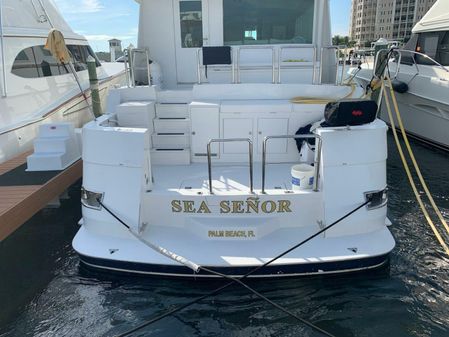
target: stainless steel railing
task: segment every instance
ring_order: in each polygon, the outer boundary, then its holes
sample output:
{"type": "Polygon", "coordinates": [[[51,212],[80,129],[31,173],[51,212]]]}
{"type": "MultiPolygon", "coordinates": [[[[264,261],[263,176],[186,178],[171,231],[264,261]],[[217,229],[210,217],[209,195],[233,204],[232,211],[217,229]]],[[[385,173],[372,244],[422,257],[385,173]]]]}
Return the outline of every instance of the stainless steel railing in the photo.
{"type": "Polygon", "coordinates": [[[2,76],[2,80],[1,87],[2,97],[6,97],[7,95],[7,88],[6,71],[5,50],[4,38],[3,23],[3,2],[4,1],[0,0],[0,44],[1,56],[2,76]]]}
{"type": "Polygon", "coordinates": [[[314,182],[313,189],[315,192],[318,191],[318,186],[319,174],[321,163],[321,158],[322,140],[319,135],[311,134],[304,135],[289,135],[269,136],[265,137],[263,142],[262,161],[262,194],[265,194],[266,167],[267,161],[266,163],[267,145],[268,141],[272,139],[289,139],[310,138],[314,138],[318,140],[316,150],[316,154],[314,166],[315,170],[314,175],[314,182]]]}
{"type": "Polygon", "coordinates": [[[144,54],[145,58],[145,67],[147,74],[148,81],[148,85],[151,85],[151,74],[149,62],[149,54],[147,49],[135,48],[127,48],[127,56],[125,59],[125,73],[130,75],[127,75],[127,81],[128,87],[135,87],[135,68],[134,70],[135,65],[134,63],[135,59],[135,55],[139,53],[144,54]]]}
{"type": "Polygon", "coordinates": [[[254,193],[253,182],[253,143],[251,139],[247,138],[231,138],[227,139],[212,139],[208,141],[207,148],[208,167],[209,183],[209,188],[210,194],[213,194],[212,178],[212,174],[211,145],[213,143],[238,142],[247,142],[249,147],[249,167],[250,193],[252,194],[254,193]]]}
{"type": "MultiPolygon", "coordinates": [[[[427,55],[426,54],[410,50],[396,49],[392,49],[392,54],[394,54],[398,55],[397,66],[397,68],[395,74],[393,78],[397,77],[400,71],[402,58],[402,54],[404,53],[408,53],[413,55],[412,59],[417,72],[415,76],[420,74],[420,70],[416,61],[416,57],[414,56],[419,56],[424,58],[429,61],[434,65],[438,67],[446,72],[449,72],[449,69],[442,65],[434,59],[427,55]]],[[[377,55],[376,57],[376,62],[377,60],[377,55]]],[[[376,67],[373,68],[376,69],[376,67]]],[[[421,64],[424,65],[426,64],[421,64]]]]}
{"type": "MultiPolygon", "coordinates": [[[[202,63],[202,59],[201,54],[202,48],[198,48],[197,51],[197,83],[200,84],[202,83],[202,66],[201,68],[202,63]]],[[[231,80],[234,85],[235,81],[235,74],[234,55],[234,50],[235,49],[231,48],[231,66],[230,64],[231,70],[231,75],[232,79],[231,80]]]]}
{"type": "Polygon", "coordinates": [[[335,50],[336,56],[336,74],[335,85],[342,84],[343,82],[345,72],[346,64],[346,55],[344,52],[343,57],[343,66],[342,68],[340,82],[339,79],[339,70],[338,72],[339,64],[341,59],[340,55],[340,51],[345,49],[348,47],[343,45],[341,46],[325,46],[321,48],[320,55],[320,70],[319,74],[320,84],[322,84],[323,68],[323,62],[324,54],[325,50],[335,50]]]}
{"type": "Polygon", "coordinates": [[[315,84],[316,80],[316,64],[317,50],[315,46],[310,46],[298,45],[296,46],[282,46],[279,48],[278,55],[278,83],[282,83],[281,75],[282,65],[282,55],[283,50],[288,49],[312,49],[313,54],[312,67],[312,84],[315,84]]]}
{"type": "Polygon", "coordinates": [[[240,46],[237,51],[237,83],[241,83],[241,63],[240,65],[241,57],[241,51],[244,50],[265,49],[271,50],[272,56],[272,63],[271,67],[272,73],[272,84],[276,83],[275,70],[276,70],[275,53],[276,55],[274,46],[240,46]]]}

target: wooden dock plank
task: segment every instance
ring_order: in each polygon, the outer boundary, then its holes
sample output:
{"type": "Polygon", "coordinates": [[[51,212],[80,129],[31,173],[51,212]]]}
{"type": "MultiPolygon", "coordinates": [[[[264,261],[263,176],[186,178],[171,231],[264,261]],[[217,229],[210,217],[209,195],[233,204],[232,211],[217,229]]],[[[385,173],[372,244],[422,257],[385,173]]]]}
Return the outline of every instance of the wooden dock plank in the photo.
{"type": "MultiPolygon", "coordinates": [[[[13,186],[0,188],[0,242],[6,238],[24,223],[56,197],[63,193],[66,189],[78,180],[82,175],[82,161],[80,160],[44,184],[36,186],[13,186]]],[[[20,158],[9,164],[12,169],[23,164],[23,162],[19,164],[20,160],[27,159],[25,154],[20,158]]]]}
{"type": "Polygon", "coordinates": [[[0,164],[0,175],[1,175],[23,164],[27,161],[27,157],[31,154],[34,152],[33,151],[27,151],[5,162],[0,164]]]}

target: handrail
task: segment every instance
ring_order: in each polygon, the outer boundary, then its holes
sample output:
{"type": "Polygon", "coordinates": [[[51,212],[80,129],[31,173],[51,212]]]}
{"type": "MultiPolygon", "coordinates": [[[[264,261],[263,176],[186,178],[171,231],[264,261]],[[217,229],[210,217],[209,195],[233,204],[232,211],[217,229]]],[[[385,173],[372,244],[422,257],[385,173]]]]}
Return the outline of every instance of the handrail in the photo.
{"type": "MultiPolygon", "coordinates": [[[[339,53],[341,49],[345,49],[348,47],[343,45],[339,46],[325,46],[321,48],[320,55],[320,70],[319,74],[320,84],[322,84],[323,66],[323,62],[324,50],[335,50],[336,56],[336,74],[335,85],[339,85],[338,77],[339,79],[339,74],[338,69],[339,65],[340,57],[339,53]]],[[[346,59],[346,54],[344,54],[343,61],[343,65],[341,75],[340,84],[344,82],[343,81],[346,65],[345,63],[346,59]]]]}
{"type": "MultiPolygon", "coordinates": [[[[134,55],[137,53],[141,53],[145,54],[145,64],[147,72],[148,81],[148,85],[151,86],[151,73],[149,63],[149,54],[147,49],[137,48],[128,48],[128,58],[130,73],[131,87],[135,87],[135,81],[134,60],[134,55]]],[[[126,63],[125,65],[125,71],[126,69],[126,63]]]]}
{"type": "Polygon", "coordinates": [[[252,194],[254,193],[253,184],[253,144],[251,139],[247,138],[231,138],[227,139],[212,139],[208,141],[207,148],[208,165],[209,183],[209,188],[210,194],[213,194],[212,178],[212,174],[211,151],[211,143],[237,142],[248,142],[249,148],[249,159],[250,181],[250,193],[252,194]]]}
{"type": "Polygon", "coordinates": [[[2,77],[2,84],[1,88],[2,92],[2,97],[6,97],[7,96],[7,92],[6,71],[5,50],[4,40],[3,21],[3,2],[4,1],[0,0],[0,41],[1,47],[0,45],[1,51],[2,77]]]}
{"type": "MultiPolygon", "coordinates": [[[[449,69],[444,66],[426,54],[415,51],[402,49],[395,49],[393,48],[391,52],[399,55],[397,68],[395,74],[394,78],[396,78],[399,73],[401,65],[402,57],[402,53],[408,53],[420,56],[428,60],[441,69],[449,73],[449,69]]],[[[415,57],[412,57],[415,66],[417,71],[417,75],[420,73],[419,69],[418,64],[416,61],[415,57]]]]}
{"type": "Polygon", "coordinates": [[[312,84],[315,84],[316,78],[316,58],[317,50],[316,46],[307,46],[299,45],[295,46],[292,45],[288,46],[282,46],[279,48],[278,57],[278,83],[282,83],[281,78],[281,73],[282,65],[281,67],[282,61],[282,51],[285,49],[312,49],[313,53],[313,58],[312,63],[313,61],[312,70],[313,72],[312,77],[312,84]]]}
{"type": "Polygon", "coordinates": [[[271,49],[272,53],[272,84],[276,83],[275,72],[275,51],[274,46],[240,46],[238,47],[237,56],[237,83],[241,83],[240,71],[240,69],[241,50],[248,49],[246,50],[257,49],[271,49]]]}
{"type": "Polygon", "coordinates": [[[321,157],[322,139],[319,135],[313,134],[306,134],[304,135],[289,135],[269,136],[265,137],[263,142],[262,163],[262,194],[265,194],[266,166],[266,156],[267,144],[270,139],[286,139],[313,138],[318,139],[317,150],[317,154],[315,162],[314,182],[313,189],[316,193],[318,191],[318,187],[319,173],[321,162],[321,157]]]}
{"type": "MultiPolygon", "coordinates": [[[[200,84],[202,83],[201,70],[201,59],[200,54],[202,50],[202,48],[198,48],[197,51],[197,83],[200,84]]],[[[231,46],[231,65],[232,81],[233,85],[235,82],[235,70],[233,53],[233,49],[231,46]]]]}

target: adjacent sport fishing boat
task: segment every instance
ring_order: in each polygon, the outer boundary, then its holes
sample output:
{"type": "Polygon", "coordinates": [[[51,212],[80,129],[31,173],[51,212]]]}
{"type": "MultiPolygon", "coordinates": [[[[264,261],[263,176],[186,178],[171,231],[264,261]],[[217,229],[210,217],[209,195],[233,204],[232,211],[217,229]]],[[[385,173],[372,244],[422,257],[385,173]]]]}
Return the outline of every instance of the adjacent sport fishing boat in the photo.
{"type": "Polygon", "coordinates": [[[101,64],[84,37],[73,32],[51,0],[1,0],[0,6],[0,163],[31,149],[40,125],[44,123],[57,122],[71,122],[76,127],[80,127],[93,118],[76,82],[73,75],[68,68],[59,63],[44,46],[50,29],[55,28],[63,33],[83,89],[89,95],[89,84],[87,70],[87,59],[90,55],[97,60],[97,67],[101,96],[105,97],[109,87],[125,84],[125,72],[123,66],[101,64]]]}
{"type": "MultiPolygon", "coordinates": [[[[449,2],[445,0],[438,0],[412,30],[413,35],[404,48],[395,50],[393,54],[394,58],[389,62],[390,75],[397,83],[401,83],[401,89],[396,94],[405,129],[409,135],[424,142],[447,151],[449,150],[449,98],[448,94],[449,84],[449,2]]],[[[373,75],[373,67],[365,64],[358,73],[356,68],[352,70],[352,74],[357,74],[354,79],[365,88],[370,82],[373,75]]],[[[384,106],[381,111],[381,118],[388,123],[388,115],[384,106]]]]}
{"type": "Polygon", "coordinates": [[[146,76],[145,62],[136,68],[130,56],[130,69],[141,69],[131,86],[110,90],[108,97],[107,114],[83,127],[83,178],[81,227],[72,243],[84,265],[105,270],[143,274],[193,278],[215,276],[194,267],[201,266],[229,275],[244,275],[306,238],[333,223],[337,224],[304,245],[254,273],[250,277],[280,277],[337,273],[363,270],[385,266],[395,242],[388,229],[386,187],[386,124],[376,117],[377,104],[362,99],[363,89],[342,83],[337,70],[337,47],[331,46],[329,4],[327,0],[263,1],[201,0],[140,0],[139,47],[131,55],[141,52],[162,66],[162,85],[135,86],[138,77],[146,76]]]}

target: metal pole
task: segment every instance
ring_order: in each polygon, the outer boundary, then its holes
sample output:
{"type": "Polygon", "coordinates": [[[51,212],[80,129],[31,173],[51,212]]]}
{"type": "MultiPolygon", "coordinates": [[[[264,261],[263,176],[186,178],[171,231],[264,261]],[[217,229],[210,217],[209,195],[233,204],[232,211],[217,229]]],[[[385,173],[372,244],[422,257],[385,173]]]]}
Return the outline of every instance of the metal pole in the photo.
{"type": "Polygon", "coordinates": [[[317,59],[316,61],[317,55],[317,50],[315,45],[313,48],[313,66],[312,64],[313,69],[312,80],[312,84],[316,84],[316,65],[317,59]]]}
{"type": "Polygon", "coordinates": [[[150,64],[149,53],[147,49],[145,49],[146,63],[147,70],[148,82],[148,86],[151,86],[152,82],[151,84],[151,75],[150,64]]]}
{"type": "Polygon", "coordinates": [[[76,71],[71,61],[68,64],[71,72],[72,72],[73,75],[81,93],[88,106],[88,108],[92,115],[94,120],[96,120],[96,117],[90,105],[87,97],[83,89],[76,71]]]}
{"type": "Polygon", "coordinates": [[[201,48],[198,48],[197,53],[197,70],[198,84],[201,84],[201,65],[200,54],[201,48]]]}
{"type": "Polygon", "coordinates": [[[96,68],[96,60],[91,56],[89,56],[87,60],[88,71],[90,84],[91,94],[92,105],[93,113],[96,118],[102,115],[101,101],[99,91],[99,85],[97,73],[96,68]]]}
{"type": "Polygon", "coordinates": [[[275,55],[276,53],[274,47],[272,47],[272,83],[274,84],[276,83],[275,72],[276,62],[275,58],[276,59],[275,55]]]}
{"type": "Polygon", "coordinates": [[[4,1],[0,0],[0,37],[1,49],[2,79],[2,97],[6,97],[7,95],[7,91],[6,72],[5,51],[4,39],[3,24],[3,2],[4,1]]]}
{"type": "Polygon", "coordinates": [[[207,149],[208,165],[208,170],[209,184],[209,188],[210,194],[213,194],[212,181],[212,175],[211,158],[211,141],[209,141],[207,145],[207,149]]]}

